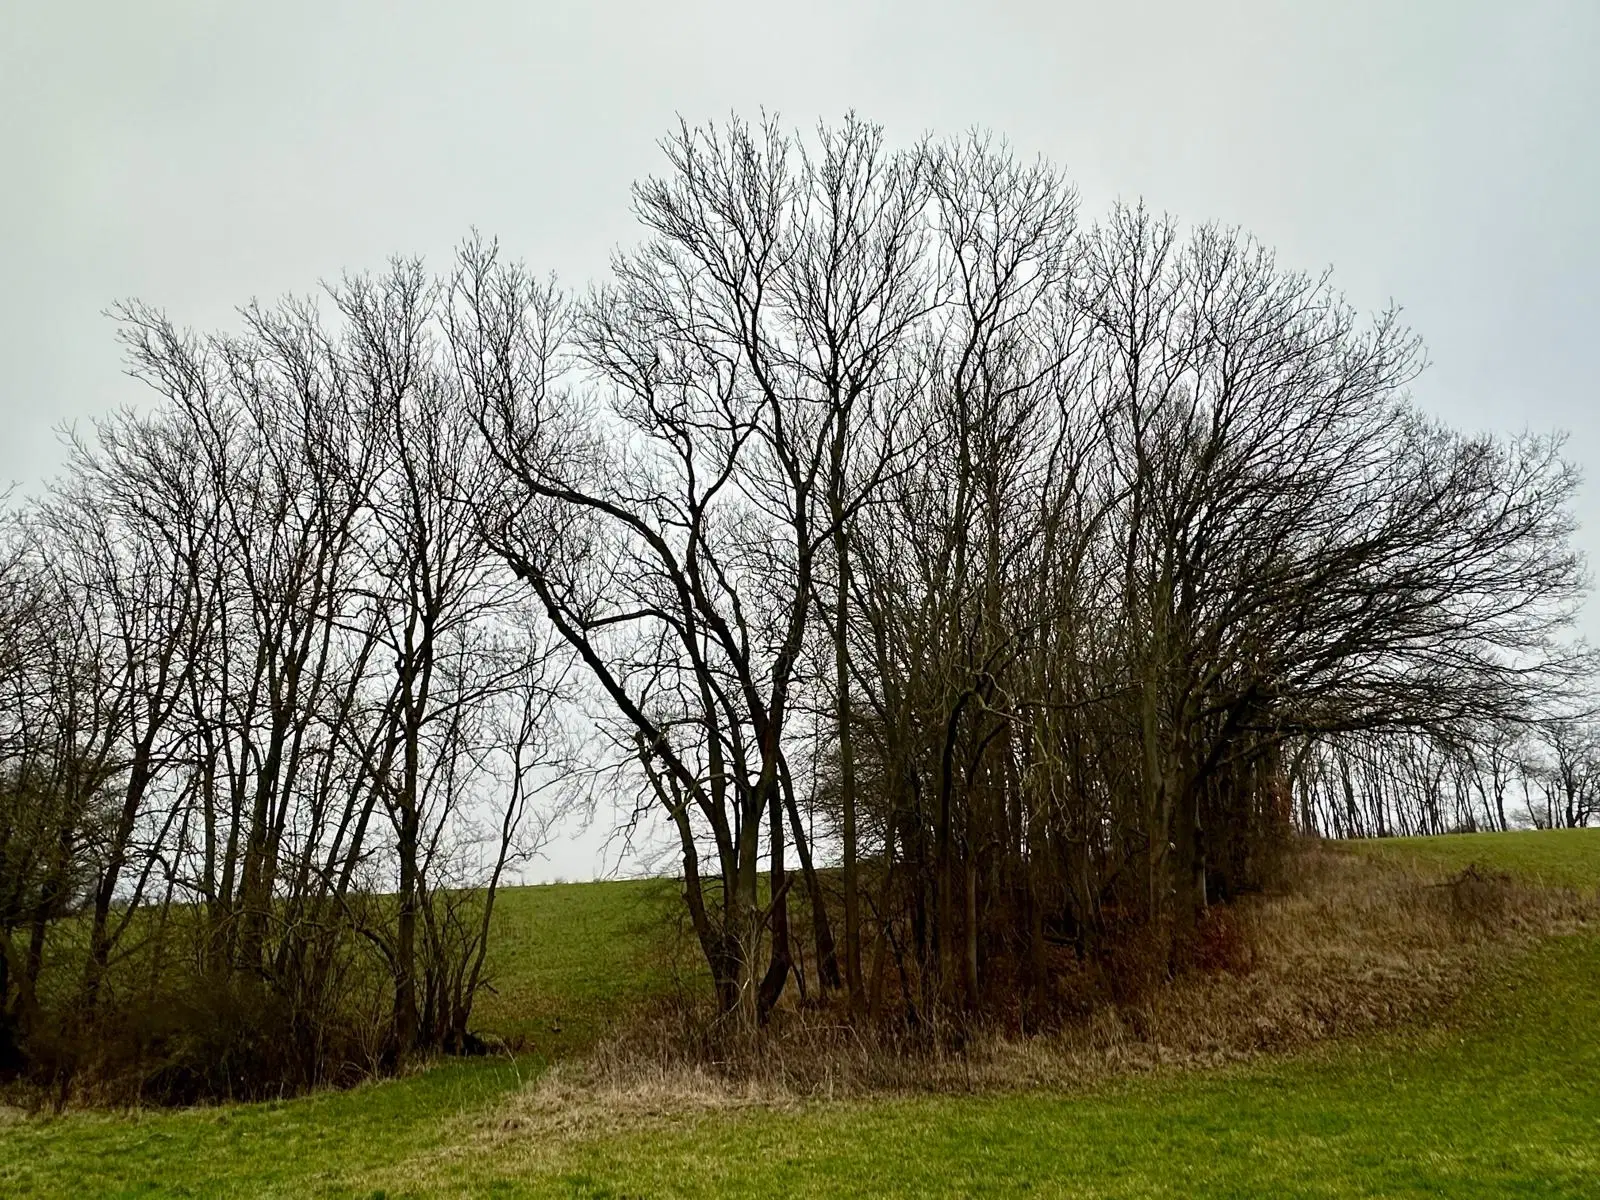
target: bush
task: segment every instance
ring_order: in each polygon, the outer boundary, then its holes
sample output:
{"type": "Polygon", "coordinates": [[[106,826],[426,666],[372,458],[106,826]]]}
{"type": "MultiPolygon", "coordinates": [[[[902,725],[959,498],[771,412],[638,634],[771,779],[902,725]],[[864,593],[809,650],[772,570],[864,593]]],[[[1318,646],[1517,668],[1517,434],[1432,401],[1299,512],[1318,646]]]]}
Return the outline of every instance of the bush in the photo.
{"type": "Polygon", "coordinates": [[[47,1013],[25,1041],[18,1078],[58,1106],[70,1098],[95,1103],[185,1105],[218,1100],[250,1100],[293,1095],[321,1085],[348,1086],[372,1075],[377,1068],[365,1023],[350,1012],[320,1016],[298,1011],[258,979],[190,975],[157,992],[117,998],[99,1008],[92,1020],[47,1013]]]}

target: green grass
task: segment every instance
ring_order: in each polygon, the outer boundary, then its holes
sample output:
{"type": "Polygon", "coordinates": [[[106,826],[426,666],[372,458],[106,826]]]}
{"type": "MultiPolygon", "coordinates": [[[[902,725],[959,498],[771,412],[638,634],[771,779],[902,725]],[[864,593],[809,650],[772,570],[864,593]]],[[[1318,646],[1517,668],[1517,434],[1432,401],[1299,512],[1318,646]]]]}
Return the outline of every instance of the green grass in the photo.
{"type": "Polygon", "coordinates": [[[698,948],[675,935],[674,919],[682,905],[677,884],[669,880],[636,880],[583,884],[558,884],[506,889],[498,898],[493,918],[486,972],[490,987],[475,1003],[473,1027],[524,1043],[531,1050],[550,1058],[587,1045],[608,1023],[641,999],[669,988],[677,976],[698,978],[698,948]]]}
{"type": "Polygon", "coordinates": [[[437,1147],[455,1115],[479,1111],[516,1086],[536,1064],[518,1064],[501,1060],[446,1064],[413,1076],[284,1102],[130,1114],[73,1113],[60,1118],[35,1118],[0,1126],[0,1196],[280,1196],[364,1194],[359,1183],[420,1148],[437,1147]]]}
{"type": "Polygon", "coordinates": [[[700,1116],[596,1139],[504,1138],[440,1157],[441,1149],[495,1123],[494,1107],[517,1082],[507,1065],[459,1065],[351,1092],[280,1104],[126,1117],[79,1115],[0,1129],[0,1194],[129,1196],[478,1195],[516,1196],[873,1195],[1592,1197],[1600,1193],[1600,1040],[1594,1027],[1600,984],[1600,937],[1560,938],[1502,969],[1452,1020],[1428,1032],[1218,1072],[1150,1078],[1073,1096],[941,1098],[815,1106],[796,1112],[700,1116]]]}
{"type": "MultiPolygon", "coordinates": [[[[494,927],[498,994],[488,997],[477,1025],[527,1038],[534,1052],[520,1059],[450,1063],[403,1079],[288,1102],[172,1112],[0,1119],[0,1196],[473,1196],[910,1195],[1170,1197],[1321,1196],[1600,1197],[1600,932],[1555,939],[1497,968],[1481,987],[1434,1027],[1218,1071],[1152,1076],[1066,1095],[919,1098],[661,1118],[599,1136],[504,1132],[491,1137],[514,1093],[549,1057],[577,1047],[642,996],[669,984],[674,968],[658,914],[674,901],[669,884],[616,883],[519,889],[506,893],[494,927]]],[[[1362,843],[1362,852],[1405,855],[1444,871],[1472,861],[1569,885],[1600,883],[1600,831],[1362,843]]]]}
{"type": "Polygon", "coordinates": [[[446,1138],[457,1114],[475,1112],[541,1071],[550,1060],[583,1049],[613,1020],[642,998],[671,986],[679,971],[688,972],[671,920],[679,903],[672,881],[645,880],[508,888],[497,901],[486,973],[491,985],[475,1008],[473,1028],[505,1037],[521,1049],[515,1059],[455,1060],[400,1079],[278,1103],[122,1114],[72,1113],[60,1118],[0,1119],[0,1196],[269,1195],[344,1194],[385,1165],[446,1138]]]}
{"type": "MultiPolygon", "coordinates": [[[[697,946],[679,930],[675,919],[683,907],[678,883],[664,878],[505,888],[497,896],[485,966],[485,986],[474,1003],[473,1031],[494,1034],[527,1051],[550,1058],[589,1045],[606,1024],[642,998],[672,986],[678,978],[698,980],[703,971],[697,946]]],[[[88,919],[70,916],[54,930],[47,949],[42,990],[59,1010],[67,1007],[80,981],[87,951],[88,919]]],[[[148,965],[152,921],[136,920],[122,941],[110,978],[136,978],[148,965]]],[[[177,905],[169,918],[179,931],[172,941],[182,947],[201,911],[177,905]]],[[[480,910],[471,909],[470,918],[478,921],[480,910]]],[[[382,968],[374,956],[366,966],[382,968]]]]}
{"type": "MultiPolygon", "coordinates": [[[[1600,1042],[1595,1023],[1600,983],[1600,937],[1559,938],[1502,971],[1453,1020],[1425,1035],[1394,1036],[1305,1058],[1194,1075],[1151,1078],[1075,1096],[941,1098],[815,1106],[800,1112],[701,1116],[652,1129],[570,1143],[498,1141],[494,1152],[451,1159],[454,1175],[420,1175],[425,1184],[474,1195],[594,1197],[736,1195],[1215,1197],[1594,1197],[1600,1194],[1600,1042]]],[[[420,1168],[401,1166],[390,1177],[402,1183],[420,1168]]]]}
{"type": "Polygon", "coordinates": [[[1428,837],[1371,839],[1342,843],[1361,852],[1391,858],[1424,870],[1454,873],[1472,864],[1509,873],[1532,882],[1587,890],[1600,887],[1600,828],[1443,835],[1428,837]]]}

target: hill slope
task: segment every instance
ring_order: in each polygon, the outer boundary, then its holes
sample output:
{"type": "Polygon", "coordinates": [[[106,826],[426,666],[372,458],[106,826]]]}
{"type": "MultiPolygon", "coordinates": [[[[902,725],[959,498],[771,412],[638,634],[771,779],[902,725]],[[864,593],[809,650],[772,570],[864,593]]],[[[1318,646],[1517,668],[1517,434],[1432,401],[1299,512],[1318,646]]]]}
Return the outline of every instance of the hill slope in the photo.
{"type": "MultiPolygon", "coordinates": [[[[639,996],[669,985],[677,968],[658,915],[673,902],[670,884],[645,882],[527,888],[509,891],[496,921],[496,991],[480,1013],[484,1027],[527,1039],[533,1053],[518,1058],[446,1064],[404,1079],[284,1103],[120,1115],[80,1113],[45,1119],[0,1115],[0,1195],[231,1196],[782,1194],[1197,1196],[1596,1196],[1600,1186],[1600,938],[1594,931],[1552,940],[1499,968],[1436,1026],[1222,1070],[1127,1080],[1073,1095],[952,1096],[730,1110],[727,1106],[563,1133],[519,1124],[520,1088],[552,1056],[580,1046],[639,996]]],[[[1409,855],[1445,871],[1470,861],[1575,886],[1600,887],[1600,830],[1365,844],[1362,853],[1409,855]]]]}

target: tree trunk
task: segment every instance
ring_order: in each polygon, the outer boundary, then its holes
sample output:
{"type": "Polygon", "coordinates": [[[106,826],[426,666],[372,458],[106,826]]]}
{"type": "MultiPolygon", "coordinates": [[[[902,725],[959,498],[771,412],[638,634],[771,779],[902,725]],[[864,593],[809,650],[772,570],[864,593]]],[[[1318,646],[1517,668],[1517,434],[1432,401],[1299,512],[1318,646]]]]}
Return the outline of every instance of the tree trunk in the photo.
{"type": "Polygon", "coordinates": [[[779,789],[775,781],[770,788],[769,817],[771,844],[770,880],[772,945],[769,965],[759,988],[759,1019],[764,1020],[778,1001],[793,965],[787,899],[789,884],[784,861],[784,822],[779,789]]]}
{"type": "Polygon", "coordinates": [[[836,707],[836,727],[839,747],[843,853],[842,872],[845,932],[844,970],[851,1010],[858,1015],[864,1013],[866,1005],[861,972],[860,915],[854,738],[848,658],[849,578],[847,545],[842,523],[843,517],[836,503],[834,512],[836,553],[839,575],[834,634],[836,707]]]}
{"type": "Polygon", "coordinates": [[[817,961],[820,988],[824,993],[841,988],[842,980],[826,900],[806,838],[792,784],[786,770],[781,777],[784,798],[811,912],[813,938],[817,961]]]}

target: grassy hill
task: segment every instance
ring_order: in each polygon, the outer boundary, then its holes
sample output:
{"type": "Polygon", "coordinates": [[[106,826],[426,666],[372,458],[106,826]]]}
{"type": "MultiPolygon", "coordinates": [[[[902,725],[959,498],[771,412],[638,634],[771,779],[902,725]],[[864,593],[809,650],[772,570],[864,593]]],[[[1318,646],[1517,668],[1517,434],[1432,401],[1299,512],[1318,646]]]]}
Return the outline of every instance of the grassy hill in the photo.
{"type": "Polygon", "coordinates": [[[1508,872],[1523,880],[1539,884],[1590,890],[1600,886],[1600,829],[1563,829],[1501,833],[1454,834],[1440,836],[1375,839],[1343,844],[1359,852],[1396,861],[1429,872],[1456,872],[1474,863],[1489,869],[1508,872]]]}
{"type": "MultiPolygon", "coordinates": [[[[922,1097],[767,1107],[727,1104],[557,1129],[523,1121],[525,1086],[552,1058],[584,1047],[616,1014],[695,971],[670,925],[674,896],[668,883],[631,882],[533,887],[507,892],[495,920],[495,993],[485,999],[478,1024],[527,1045],[519,1057],[449,1063],[400,1079],[288,1102],[194,1110],[34,1118],[0,1112],[0,1196],[349,1196],[455,1195],[620,1197],[648,1195],[1453,1196],[1597,1197],[1600,1188],[1600,931],[1546,940],[1531,952],[1504,960],[1440,1021],[1310,1052],[1208,1071],[1143,1075],[1064,1094],[922,1097]]],[[[1470,862],[1565,886],[1600,888],[1600,830],[1361,843],[1360,853],[1397,856],[1442,873],[1470,862]]]]}
{"type": "Polygon", "coordinates": [[[475,1005],[474,1026],[546,1059],[588,1047],[606,1024],[643,998],[670,988],[683,978],[699,978],[698,947],[677,929],[676,919],[682,905],[677,886],[670,880],[628,880],[578,884],[549,884],[506,889],[497,899],[486,968],[490,988],[475,1005]]]}

